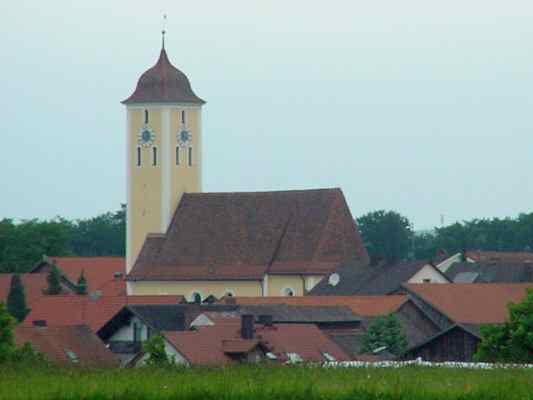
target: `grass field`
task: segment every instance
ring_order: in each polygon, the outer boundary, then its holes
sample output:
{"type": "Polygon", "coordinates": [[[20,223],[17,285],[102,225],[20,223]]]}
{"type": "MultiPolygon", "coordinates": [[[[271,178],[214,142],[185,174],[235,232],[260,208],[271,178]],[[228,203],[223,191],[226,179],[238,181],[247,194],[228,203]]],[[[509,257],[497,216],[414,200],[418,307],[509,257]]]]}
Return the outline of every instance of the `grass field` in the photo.
{"type": "Polygon", "coordinates": [[[478,399],[482,400],[501,399],[533,399],[533,370],[473,370],[414,368],[390,369],[326,369],[307,367],[240,367],[221,369],[157,370],[146,369],[101,371],[71,369],[67,370],[0,367],[0,399],[37,399],[146,400],[181,399],[215,400],[236,399],[244,400],[289,399],[293,400],[336,399],[407,399],[411,400],[426,399],[478,399]]]}

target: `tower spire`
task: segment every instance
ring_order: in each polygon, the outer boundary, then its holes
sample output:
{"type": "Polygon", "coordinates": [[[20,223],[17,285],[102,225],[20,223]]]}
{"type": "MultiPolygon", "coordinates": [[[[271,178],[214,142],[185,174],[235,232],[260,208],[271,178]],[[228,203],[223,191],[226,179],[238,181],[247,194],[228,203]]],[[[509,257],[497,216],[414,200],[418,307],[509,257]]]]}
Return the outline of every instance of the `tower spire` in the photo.
{"type": "Polygon", "coordinates": [[[167,15],[165,14],[163,14],[162,29],[161,34],[162,32],[162,50],[165,50],[165,43],[166,25],[167,15]]]}

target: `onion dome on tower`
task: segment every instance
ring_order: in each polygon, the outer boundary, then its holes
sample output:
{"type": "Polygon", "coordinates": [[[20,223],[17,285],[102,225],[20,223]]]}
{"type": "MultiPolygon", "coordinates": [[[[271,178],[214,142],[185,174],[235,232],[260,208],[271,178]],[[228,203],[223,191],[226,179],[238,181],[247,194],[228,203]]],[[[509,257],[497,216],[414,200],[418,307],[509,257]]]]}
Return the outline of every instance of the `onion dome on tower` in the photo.
{"type": "Polygon", "coordinates": [[[158,61],[154,66],[142,74],[137,83],[136,89],[132,95],[122,102],[123,104],[150,103],[189,103],[202,105],[206,102],[198,97],[193,91],[189,80],[185,74],[171,64],[163,45],[158,61]]]}

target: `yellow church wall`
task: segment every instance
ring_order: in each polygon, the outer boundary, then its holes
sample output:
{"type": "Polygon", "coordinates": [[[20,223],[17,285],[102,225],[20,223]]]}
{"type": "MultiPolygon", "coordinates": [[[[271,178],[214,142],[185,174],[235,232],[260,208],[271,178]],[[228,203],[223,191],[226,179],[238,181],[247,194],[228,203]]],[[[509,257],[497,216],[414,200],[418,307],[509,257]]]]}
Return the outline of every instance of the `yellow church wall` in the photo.
{"type": "Polygon", "coordinates": [[[262,295],[261,281],[174,281],[170,282],[164,281],[138,281],[136,282],[129,282],[129,286],[131,291],[130,295],[182,295],[191,300],[192,293],[196,292],[200,294],[203,300],[210,295],[214,295],[219,299],[229,291],[236,296],[252,296],[254,297],[262,295]]]}
{"type": "Polygon", "coordinates": [[[171,138],[172,168],[170,209],[173,214],[178,205],[183,193],[193,193],[201,191],[201,140],[200,117],[201,111],[198,107],[192,108],[179,108],[171,110],[171,121],[170,126],[171,138]],[[176,165],[176,147],[178,146],[177,133],[181,131],[181,112],[184,109],[186,113],[186,129],[191,132],[192,138],[188,145],[179,149],[180,153],[180,165],[176,165]],[[189,145],[193,150],[193,161],[192,166],[188,166],[188,149],[189,145]]]}
{"type": "Polygon", "coordinates": [[[304,296],[304,281],[302,276],[298,275],[268,275],[267,279],[268,281],[268,296],[285,296],[285,289],[291,289],[294,293],[295,296],[304,296]]]}
{"type": "Polygon", "coordinates": [[[129,117],[131,122],[130,135],[130,148],[129,169],[131,190],[128,207],[130,211],[130,216],[128,220],[131,238],[131,255],[135,260],[144,242],[146,235],[151,232],[157,233],[161,231],[161,144],[162,123],[161,110],[149,109],[149,125],[155,134],[154,146],[158,148],[158,166],[152,166],[152,147],[141,147],[141,166],[137,166],[137,148],[139,144],[138,136],[144,124],[144,109],[131,109],[129,117]]]}

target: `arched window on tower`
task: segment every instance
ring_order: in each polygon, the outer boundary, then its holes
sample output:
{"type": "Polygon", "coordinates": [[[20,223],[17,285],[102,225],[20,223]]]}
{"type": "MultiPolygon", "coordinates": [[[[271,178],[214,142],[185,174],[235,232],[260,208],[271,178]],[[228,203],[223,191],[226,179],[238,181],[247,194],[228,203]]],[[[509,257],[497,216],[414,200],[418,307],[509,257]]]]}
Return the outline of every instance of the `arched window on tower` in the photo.
{"type": "Polygon", "coordinates": [[[144,123],[147,124],[149,123],[149,114],[148,110],[145,110],[144,113],[144,123]]]}
{"type": "Polygon", "coordinates": [[[180,164],[180,146],[176,146],[176,166],[179,166],[180,164]]]}
{"type": "Polygon", "coordinates": [[[187,111],[183,110],[181,112],[181,121],[182,125],[185,125],[186,123],[186,112],[187,111]]]}
{"type": "Polygon", "coordinates": [[[153,166],[157,166],[158,164],[158,150],[156,146],[153,146],[152,149],[152,164],[153,166]]]}
{"type": "Polygon", "coordinates": [[[188,165],[190,168],[193,164],[193,149],[192,147],[188,147],[188,165]]]}
{"type": "Polygon", "coordinates": [[[142,150],[140,146],[137,146],[136,151],[136,163],[137,167],[140,167],[142,163],[142,150]]]}

